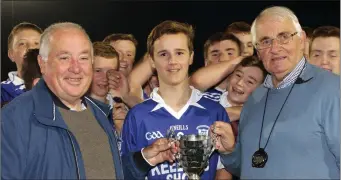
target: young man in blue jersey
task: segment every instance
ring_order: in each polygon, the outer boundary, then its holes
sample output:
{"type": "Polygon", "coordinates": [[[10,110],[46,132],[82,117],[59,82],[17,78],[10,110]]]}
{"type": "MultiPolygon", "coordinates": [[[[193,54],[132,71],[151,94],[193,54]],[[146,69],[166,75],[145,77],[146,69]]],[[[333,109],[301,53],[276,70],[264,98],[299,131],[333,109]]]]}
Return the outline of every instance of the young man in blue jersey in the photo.
{"type": "Polygon", "coordinates": [[[2,106],[21,94],[25,91],[25,87],[21,72],[23,62],[23,58],[27,50],[30,49],[39,48],[40,34],[41,36],[42,30],[36,25],[28,22],[24,22],[15,26],[12,30],[8,38],[8,56],[10,60],[16,64],[17,71],[12,71],[8,73],[9,77],[6,81],[1,82],[1,106],[2,106]]]}
{"type": "MultiPolygon", "coordinates": [[[[176,135],[197,134],[208,135],[209,126],[216,121],[230,122],[225,110],[221,105],[203,97],[201,92],[189,85],[188,70],[193,61],[193,44],[194,32],[190,25],[173,21],[164,21],[153,29],[148,37],[147,42],[148,53],[150,54],[152,66],[156,69],[158,76],[160,87],[153,90],[151,94],[151,99],[147,100],[142,103],[135,106],[129,111],[123,127],[122,137],[123,141],[122,146],[122,154],[124,155],[130,152],[135,152],[152,143],[159,138],[166,137],[166,131],[172,127],[175,131],[176,135]]],[[[187,176],[180,167],[178,170],[176,164],[161,163],[163,164],[150,164],[155,167],[145,174],[149,179],[183,179],[187,176]]],[[[217,167],[218,157],[215,152],[211,157],[208,166],[201,176],[204,179],[214,179],[217,167]]],[[[138,179],[145,178],[142,176],[134,178],[138,179]]]]}

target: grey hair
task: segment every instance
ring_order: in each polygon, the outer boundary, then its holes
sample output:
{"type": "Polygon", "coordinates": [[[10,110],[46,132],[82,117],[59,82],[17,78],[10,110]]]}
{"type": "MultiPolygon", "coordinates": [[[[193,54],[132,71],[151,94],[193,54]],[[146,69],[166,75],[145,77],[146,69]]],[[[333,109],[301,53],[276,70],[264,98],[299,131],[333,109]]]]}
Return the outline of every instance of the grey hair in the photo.
{"type": "Polygon", "coordinates": [[[256,43],[256,23],[261,17],[266,16],[270,16],[268,15],[279,17],[284,19],[284,18],[288,19],[292,21],[296,30],[299,33],[296,35],[301,36],[302,28],[299,22],[297,17],[294,13],[294,12],[289,9],[289,8],[281,6],[272,6],[274,7],[267,8],[262,11],[256,18],[253,22],[251,28],[252,42],[254,46],[256,43]]]}
{"type": "Polygon", "coordinates": [[[50,44],[51,38],[53,35],[57,30],[66,29],[75,29],[79,30],[84,33],[84,35],[88,38],[91,48],[91,56],[93,56],[93,49],[90,37],[89,36],[83,28],[79,25],[75,23],[69,22],[58,22],[60,23],[55,23],[46,28],[41,36],[40,43],[39,54],[45,62],[46,60],[47,62],[49,51],[50,53],[50,44]]]}

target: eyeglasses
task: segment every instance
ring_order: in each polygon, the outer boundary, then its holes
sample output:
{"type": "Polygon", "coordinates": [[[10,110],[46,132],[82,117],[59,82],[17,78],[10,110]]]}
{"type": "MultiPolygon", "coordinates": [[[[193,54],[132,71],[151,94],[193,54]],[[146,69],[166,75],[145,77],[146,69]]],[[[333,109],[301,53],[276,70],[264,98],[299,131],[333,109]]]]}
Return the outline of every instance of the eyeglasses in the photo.
{"type": "Polygon", "coordinates": [[[275,38],[268,38],[264,39],[259,42],[256,43],[256,49],[260,50],[269,48],[273,45],[273,41],[276,39],[277,42],[282,45],[285,44],[287,44],[293,40],[293,36],[294,36],[299,33],[297,32],[291,34],[290,33],[286,33],[280,34],[274,39],[275,38]]]}

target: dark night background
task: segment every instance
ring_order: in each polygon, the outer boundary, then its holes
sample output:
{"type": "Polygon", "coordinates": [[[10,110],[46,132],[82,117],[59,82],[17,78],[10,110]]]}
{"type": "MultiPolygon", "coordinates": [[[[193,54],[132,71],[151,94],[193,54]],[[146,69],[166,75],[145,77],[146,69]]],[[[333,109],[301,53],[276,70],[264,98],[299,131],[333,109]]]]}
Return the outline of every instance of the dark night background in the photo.
{"type": "Polygon", "coordinates": [[[260,11],[266,7],[273,5],[280,5],[288,7],[295,12],[302,26],[308,26],[314,28],[323,25],[327,25],[340,26],[340,1],[249,1],[217,1],[213,2],[199,1],[177,1],[173,2],[155,1],[136,2],[112,1],[101,1],[97,0],[89,1],[54,1],[50,0],[42,1],[1,1],[1,8],[1,80],[7,79],[9,71],[15,70],[15,64],[10,61],[7,56],[7,38],[13,26],[23,21],[33,22],[42,28],[45,28],[52,23],[60,21],[69,21],[77,23],[83,26],[89,34],[92,41],[102,41],[106,35],[113,33],[132,33],[140,43],[137,50],[136,62],[146,50],[146,40],[147,36],[153,27],[164,20],[175,20],[192,24],[195,27],[196,33],[194,44],[195,50],[195,60],[189,72],[191,72],[204,65],[203,58],[203,44],[208,37],[215,32],[225,30],[226,26],[235,21],[245,21],[251,24],[254,19],[260,11]]]}

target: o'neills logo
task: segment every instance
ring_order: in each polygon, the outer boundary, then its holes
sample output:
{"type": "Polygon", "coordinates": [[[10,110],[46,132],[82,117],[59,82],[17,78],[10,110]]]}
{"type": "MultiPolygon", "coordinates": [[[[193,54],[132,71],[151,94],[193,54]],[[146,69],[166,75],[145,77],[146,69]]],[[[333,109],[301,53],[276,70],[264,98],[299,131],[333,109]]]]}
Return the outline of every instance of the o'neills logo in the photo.
{"type": "Polygon", "coordinates": [[[198,134],[200,135],[204,135],[208,136],[209,134],[209,126],[205,125],[199,125],[199,127],[198,125],[196,129],[198,130],[198,134]]]}
{"type": "Polygon", "coordinates": [[[173,125],[169,127],[175,131],[178,130],[188,130],[188,125],[173,125]]]}

